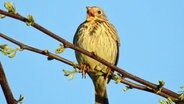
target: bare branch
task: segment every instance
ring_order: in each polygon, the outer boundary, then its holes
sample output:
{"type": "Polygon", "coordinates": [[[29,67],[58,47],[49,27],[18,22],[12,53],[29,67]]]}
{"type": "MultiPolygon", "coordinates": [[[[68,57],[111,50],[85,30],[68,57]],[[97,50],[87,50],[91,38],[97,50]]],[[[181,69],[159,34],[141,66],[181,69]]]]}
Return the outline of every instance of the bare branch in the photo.
{"type": "MultiPolygon", "coordinates": [[[[43,50],[29,46],[22,43],[7,36],[1,33],[0,32],[0,37],[1,37],[17,45],[22,49],[25,50],[23,49],[27,50],[37,53],[47,56],[50,58],[55,59],[64,63],[72,66],[73,64],[74,63],[64,58],[52,53],[47,50],[43,50]]],[[[79,65],[76,65],[76,67],[80,69],[79,65]]]]}
{"type": "MultiPolygon", "coordinates": [[[[31,51],[37,53],[47,56],[52,59],[55,59],[59,61],[67,64],[73,66],[73,62],[59,56],[52,53],[47,50],[43,50],[29,46],[20,42],[9,37],[1,33],[0,32],[0,37],[1,37],[17,45],[23,49],[31,51]]],[[[128,85],[129,88],[133,88],[149,92],[154,93],[156,92],[152,89],[145,86],[134,83],[125,79],[123,79],[122,78],[121,83],[128,85]]],[[[169,96],[164,94],[165,93],[159,92],[161,93],[155,93],[166,98],[169,96]]],[[[76,64],[76,66],[79,70],[80,69],[80,65],[76,64]]],[[[88,71],[90,71],[89,69],[88,71]]]]}
{"type": "Polygon", "coordinates": [[[126,86],[129,88],[127,89],[132,89],[133,88],[141,90],[152,93],[159,95],[166,98],[170,95],[168,95],[162,92],[157,91],[159,92],[157,92],[153,89],[145,86],[143,85],[139,85],[141,84],[134,83],[125,79],[124,79],[120,82],[129,86],[126,86]]]}
{"type": "Polygon", "coordinates": [[[5,75],[1,62],[0,63],[0,84],[2,88],[4,94],[7,102],[9,104],[17,104],[17,102],[14,98],[10,88],[8,84],[8,82],[5,75]]]}

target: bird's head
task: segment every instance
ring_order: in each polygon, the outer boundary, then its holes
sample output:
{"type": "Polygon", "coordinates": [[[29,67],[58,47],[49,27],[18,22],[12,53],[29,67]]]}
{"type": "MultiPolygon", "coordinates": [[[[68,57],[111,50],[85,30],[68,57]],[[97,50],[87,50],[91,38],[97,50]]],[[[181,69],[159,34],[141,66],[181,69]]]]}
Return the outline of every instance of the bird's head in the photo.
{"type": "Polygon", "coordinates": [[[107,21],[107,18],[104,12],[101,8],[95,6],[89,7],[90,6],[86,7],[87,9],[87,19],[85,20],[90,21],[97,21],[95,20],[100,21],[107,21]]]}

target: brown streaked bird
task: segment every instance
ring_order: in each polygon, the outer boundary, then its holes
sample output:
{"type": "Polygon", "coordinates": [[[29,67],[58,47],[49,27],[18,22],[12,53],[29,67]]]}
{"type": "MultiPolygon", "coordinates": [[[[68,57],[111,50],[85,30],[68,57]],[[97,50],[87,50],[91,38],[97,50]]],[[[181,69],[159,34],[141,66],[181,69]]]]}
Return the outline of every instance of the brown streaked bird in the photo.
{"type": "MultiPolygon", "coordinates": [[[[90,52],[92,52],[96,55],[104,59],[114,65],[116,65],[118,61],[119,53],[119,47],[120,43],[119,38],[117,32],[115,28],[108,20],[104,12],[101,8],[94,6],[90,7],[86,7],[87,9],[87,17],[85,21],[79,26],[75,34],[73,41],[73,43],[79,47],[84,49],[90,52]]],[[[76,58],[79,64],[87,66],[89,70],[94,71],[88,73],[93,82],[95,89],[95,104],[108,104],[108,98],[107,94],[106,87],[107,84],[110,79],[109,75],[110,69],[106,66],[99,62],[87,56],[76,51],[75,54],[76,54],[76,58]],[[101,74],[96,74],[100,72],[101,74]]]]}

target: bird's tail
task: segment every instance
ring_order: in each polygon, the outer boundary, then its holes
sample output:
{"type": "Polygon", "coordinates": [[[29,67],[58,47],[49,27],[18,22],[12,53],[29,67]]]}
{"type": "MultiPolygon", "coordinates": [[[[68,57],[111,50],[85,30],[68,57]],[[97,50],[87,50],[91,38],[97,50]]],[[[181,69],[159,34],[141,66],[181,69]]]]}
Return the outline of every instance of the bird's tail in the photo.
{"type": "Polygon", "coordinates": [[[107,94],[106,90],[105,92],[105,95],[103,96],[101,96],[97,94],[95,94],[95,104],[109,104],[107,94]]]}
{"type": "Polygon", "coordinates": [[[93,78],[93,81],[95,89],[95,104],[109,104],[108,99],[106,86],[108,81],[108,79],[103,76],[99,76],[95,78],[93,78]]]}

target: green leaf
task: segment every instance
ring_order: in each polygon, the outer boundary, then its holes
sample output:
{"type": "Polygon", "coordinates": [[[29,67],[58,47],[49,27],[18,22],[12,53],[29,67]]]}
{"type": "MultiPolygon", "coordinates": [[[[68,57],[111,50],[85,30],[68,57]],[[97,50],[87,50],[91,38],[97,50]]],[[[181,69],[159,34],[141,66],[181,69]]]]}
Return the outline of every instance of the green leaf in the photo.
{"type": "Polygon", "coordinates": [[[0,48],[3,49],[8,48],[8,45],[6,44],[2,44],[1,46],[0,44],[0,48]]]}
{"type": "Polygon", "coordinates": [[[166,83],[162,80],[159,80],[159,87],[163,87],[165,84],[166,83]]]}
{"type": "Polygon", "coordinates": [[[9,48],[7,44],[4,44],[0,45],[0,52],[5,55],[11,54],[12,50],[9,48]]]}
{"type": "Polygon", "coordinates": [[[184,86],[179,87],[183,90],[184,90],[184,86]]]}
{"type": "Polygon", "coordinates": [[[168,98],[168,104],[173,104],[173,102],[171,98],[169,96],[168,98]]]}
{"type": "Polygon", "coordinates": [[[181,94],[179,97],[180,100],[184,100],[184,94],[181,94]]]}
{"type": "Polygon", "coordinates": [[[23,104],[24,96],[20,95],[18,100],[17,101],[18,104],[23,104]]]}
{"type": "Polygon", "coordinates": [[[125,92],[129,90],[128,86],[127,86],[122,90],[125,92]]]}
{"type": "Polygon", "coordinates": [[[0,45],[0,52],[6,56],[8,56],[10,58],[14,58],[16,56],[16,52],[21,50],[23,49],[17,48],[15,49],[9,48],[7,44],[2,44],[4,45],[0,45]]]}
{"type": "Polygon", "coordinates": [[[73,80],[74,78],[74,74],[70,74],[69,76],[69,80],[73,80]]]}
{"type": "Polygon", "coordinates": [[[30,26],[34,25],[35,21],[34,23],[34,19],[32,15],[28,15],[27,18],[26,25],[29,26],[30,26]]]}
{"type": "Polygon", "coordinates": [[[122,80],[123,79],[119,76],[117,74],[114,78],[116,84],[120,83],[122,80]]]}
{"type": "Polygon", "coordinates": [[[165,84],[166,83],[162,80],[159,80],[159,83],[157,87],[158,87],[158,89],[157,93],[159,93],[162,89],[165,84]]]}
{"type": "Polygon", "coordinates": [[[160,104],[173,104],[173,102],[171,98],[169,97],[168,96],[167,100],[160,99],[160,101],[159,99],[160,104]]]}
{"type": "Polygon", "coordinates": [[[70,71],[66,70],[63,69],[64,75],[65,76],[69,76],[70,75],[70,71]]]}
{"type": "Polygon", "coordinates": [[[59,54],[63,53],[65,48],[64,49],[64,45],[60,45],[60,47],[56,49],[55,53],[58,54],[59,54]]]}
{"type": "Polygon", "coordinates": [[[16,9],[13,3],[11,2],[6,2],[5,1],[4,6],[8,11],[9,13],[16,14],[16,9]]]}
{"type": "Polygon", "coordinates": [[[77,63],[73,62],[72,63],[73,68],[77,70],[77,63]]]}
{"type": "Polygon", "coordinates": [[[0,14],[0,17],[1,19],[7,17],[4,15],[0,14]]]}
{"type": "Polygon", "coordinates": [[[167,104],[167,102],[165,100],[161,99],[159,101],[160,104],[167,104]]]}
{"type": "Polygon", "coordinates": [[[71,71],[65,70],[63,68],[64,76],[67,76],[69,80],[73,80],[74,79],[74,75],[77,73],[80,73],[78,72],[80,71],[76,70],[71,71]]]}
{"type": "Polygon", "coordinates": [[[16,55],[16,51],[14,51],[10,54],[9,55],[8,57],[10,58],[14,58],[16,55]]]}

